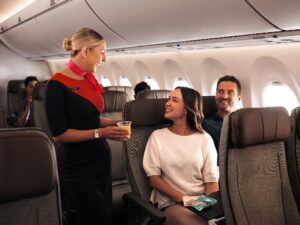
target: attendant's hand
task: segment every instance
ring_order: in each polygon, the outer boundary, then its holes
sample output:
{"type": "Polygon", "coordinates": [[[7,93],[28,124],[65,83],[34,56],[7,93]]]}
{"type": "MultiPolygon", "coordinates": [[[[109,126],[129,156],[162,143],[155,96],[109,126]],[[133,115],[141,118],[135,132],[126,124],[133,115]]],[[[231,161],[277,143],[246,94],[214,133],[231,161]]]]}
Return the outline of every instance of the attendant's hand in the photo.
{"type": "Polygon", "coordinates": [[[123,141],[125,141],[129,139],[131,134],[128,130],[129,129],[124,129],[123,127],[113,126],[107,126],[107,127],[99,129],[100,133],[100,137],[106,138],[114,140],[123,141]]]}

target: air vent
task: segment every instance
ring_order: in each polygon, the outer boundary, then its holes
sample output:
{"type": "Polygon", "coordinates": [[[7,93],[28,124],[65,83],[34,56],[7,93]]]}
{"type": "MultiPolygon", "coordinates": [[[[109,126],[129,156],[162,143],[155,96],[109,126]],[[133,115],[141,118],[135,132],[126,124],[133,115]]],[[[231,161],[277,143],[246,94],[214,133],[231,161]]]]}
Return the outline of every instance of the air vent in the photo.
{"type": "Polygon", "coordinates": [[[171,44],[166,44],[165,46],[168,48],[171,48],[175,45],[171,44]]]}
{"type": "Polygon", "coordinates": [[[54,6],[56,4],[55,0],[50,0],[50,6],[54,6]]]}
{"type": "Polygon", "coordinates": [[[270,84],[273,86],[284,86],[284,84],[280,82],[276,81],[274,81],[270,84]]]}
{"type": "Polygon", "coordinates": [[[251,38],[254,39],[262,39],[266,38],[266,37],[262,35],[258,35],[251,38]]]}
{"type": "Polygon", "coordinates": [[[294,40],[292,39],[281,39],[281,41],[286,42],[294,42],[294,40]]]}

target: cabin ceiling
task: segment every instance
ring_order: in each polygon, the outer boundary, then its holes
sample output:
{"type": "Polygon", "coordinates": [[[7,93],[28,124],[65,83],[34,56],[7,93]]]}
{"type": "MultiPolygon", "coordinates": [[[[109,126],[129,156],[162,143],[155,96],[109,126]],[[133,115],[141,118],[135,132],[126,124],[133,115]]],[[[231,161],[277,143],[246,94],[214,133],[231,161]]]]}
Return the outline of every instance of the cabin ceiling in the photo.
{"type": "MultiPolygon", "coordinates": [[[[201,49],[287,43],[300,41],[300,0],[292,0],[279,1],[273,0],[229,0],[223,1],[201,0],[191,0],[187,1],[177,0],[164,0],[154,4],[153,0],[110,0],[37,0],[15,15],[0,23],[0,39],[5,45],[26,58],[35,59],[48,58],[67,55],[61,47],[63,38],[71,36],[73,32],[82,27],[89,27],[96,30],[104,36],[108,43],[108,53],[113,55],[185,50],[197,50],[201,49]]],[[[22,0],[11,0],[6,2],[16,2],[22,0]]]]}

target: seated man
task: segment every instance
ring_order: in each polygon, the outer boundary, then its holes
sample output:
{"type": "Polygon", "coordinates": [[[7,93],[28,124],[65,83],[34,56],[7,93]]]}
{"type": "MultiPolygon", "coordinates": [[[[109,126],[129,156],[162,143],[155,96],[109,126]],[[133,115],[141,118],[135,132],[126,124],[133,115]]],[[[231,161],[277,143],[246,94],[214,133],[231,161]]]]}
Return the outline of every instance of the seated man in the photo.
{"type": "Polygon", "coordinates": [[[216,100],[217,111],[208,117],[203,120],[202,126],[204,130],[212,136],[215,146],[218,152],[220,136],[224,117],[230,113],[236,110],[237,106],[241,99],[241,85],[239,80],[233,76],[225,75],[218,80],[217,84],[215,100],[216,100]]]}
{"type": "Polygon", "coordinates": [[[144,81],[140,82],[134,87],[134,93],[135,93],[134,97],[136,100],[136,96],[141,92],[145,90],[149,90],[152,88],[144,81]]]}
{"type": "Polygon", "coordinates": [[[32,97],[33,89],[36,84],[38,81],[38,79],[34,76],[28,76],[25,80],[24,82],[26,95],[22,100],[20,105],[17,117],[17,127],[27,127],[32,126],[32,123],[29,117],[30,117],[30,106],[32,101],[32,97]]]}

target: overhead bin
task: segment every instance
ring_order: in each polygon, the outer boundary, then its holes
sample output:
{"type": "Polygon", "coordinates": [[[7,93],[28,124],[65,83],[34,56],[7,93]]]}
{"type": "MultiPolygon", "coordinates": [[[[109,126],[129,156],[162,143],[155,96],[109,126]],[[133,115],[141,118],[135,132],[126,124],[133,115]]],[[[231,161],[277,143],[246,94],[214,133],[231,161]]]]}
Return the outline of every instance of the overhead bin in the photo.
{"type": "MultiPolygon", "coordinates": [[[[42,13],[41,12],[35,16],[10,29],[8,25],[12,25],[11,21],[4,21],[1,25],[9,29],[0,34],[0,39],[10,48],[21,55],[28,58],[34,58],[49,57],[64,54],[68,53],[62,49],[63,37],[69,37],[80,28],[87,27],[94,29],[104,36],[108,41],[108,48],[112,49],[117,48],[131,46],[128,42],[120,37],[103,24],[99,18],[95,15],[83,0],[74,0],[70,1],[67,1],[59,6],[42,13]]],[[[30,6],[20,13],[20,15],[24,14],[24,11],[28,12],[31,6],[30,6]]],[[[18,13],[15,17],[19,17],[18,13]]]]}
{"type": "Polygon", "coordinates": [[[76,31],[83,27],[87,27],[95,30],[105,37],[104,38],[108,40],[108,48],[111,49],[130,46],[130,43],[120,37],[107,27],[91,10],[86,3],[82,0],[74,0],[68,3],[48,12],[37,17],[37,21],[47,34],[58,42],[59,42],[62,47],[62,42],[64,37],[69,37],[76,31]]]}
{"type": "Polygon", "coordinates": [[[19,54],[29,58],[51,57],[56,55],[67,54],[62,48],[62,41],[64,37],[70,37],[72,33],[82,27],[88,27],[94,29],[104,36],[108,44],[108,50],[113,50],[117,55],[121,51],[129,52],[136,49],[140,49],[144,51],[157,51],[156,49],[176,50],[189,45],[202,45],[208,42],[219,42],[228,40],[235,41],[251,39],[255,40],[273,36],[279,38],[281,34],[286,35],[290,32],[282,32],[282,29],[295,31],[300,28],[300,14],[295,13],[300,5],[299,0],[276,1],[268,0],[263,1],[255,0],[246,1],[236,0],[217,1],[209,0],[166,0],[162,1],[142,0],[109,0],[38,0],[14,16],[0,24],[0,38],[6,45],[19,54]],[[57,3],[56,6],[50,3],[57,3]]]}
{"type": "MultiPolygon", "coordinates": [[[[1,29],[7,29],[14,26],[19,24],[20,22],[25,21],[42,12],[51,8],[50,1],[48,0],[37,0],[39,1],[35,1],[27,7],[22,10],[18,13],[8,18],[8,19],[1,23],[1,29]]],[[[61,2],[67,1],[69,0],[61,0],[61,2]]]]}
{"type": "Polygon", "coordinates": [[[275,25],[280,28],[284,30],[293,30],[300,29],[300,1],[298,0],[286,0],[282,1],[266,0],[248,0],[249,3],[260,13],[268,20],[275,25]]]}
{"type": "Polygon", "coordinates": [[[0,39],[10,48],[17,53],[25,57],[36,57],[53,55],[57,55],[58,44],[52,39],[43,32],[42,32],[41,28],[37,23],[35,19],[31,19],[31,20],[23,24],[12,29],[5,33],[1,34],[0,39]]]}
{"type": "Polygon", "coordinates": [[[136,46],[162,43],[215,38],[251,34],[274,32],[279,31],[267,22],[249,6],[246,2],[238,0],[215,1],[209,0],[190,0],[186,1],[178,0],[166,0],[162,1],[144,0],[126,0],[118,1],[114,0],[110,1],[104,0],[86,0],[87,2],[101,19],[103,21],[117,33],[132,43],[136,46]]]}

